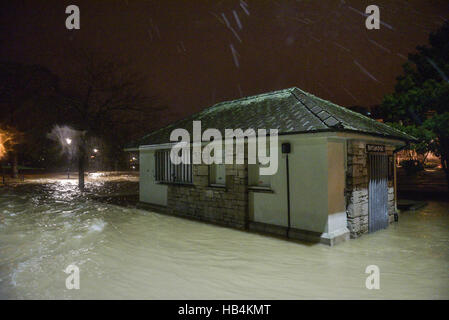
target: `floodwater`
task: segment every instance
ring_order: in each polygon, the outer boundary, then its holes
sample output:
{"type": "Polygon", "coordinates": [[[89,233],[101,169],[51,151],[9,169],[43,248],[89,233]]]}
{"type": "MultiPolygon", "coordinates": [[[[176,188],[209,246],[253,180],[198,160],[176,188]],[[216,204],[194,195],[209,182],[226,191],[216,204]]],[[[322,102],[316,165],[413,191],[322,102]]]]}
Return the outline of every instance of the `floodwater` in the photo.
{"type": "MultiPolygon", "coordinates": [[[[304,244],[215,226],[128,207],[123,207],[96,201],[79,195],[74,181],[60,180],[37,184],[26,184],[0,188],[0,298],[7,299],[141,299],[356,299],[449,299],[449,203],[433,202],[419,211],[401,213],[399,223],[392,224],[389,228],[331,248],[320,244],[304,244]],[[380,270],[380,290],[368,290],[365,286],[367,275],[364,271],[368,265],[377,265],[380,270]],[[80,269],[80,289],[67,289],[65,268],[73,263],[80,269]]],[[[103,182],[93,182],[99,189],[103,182]]]]}

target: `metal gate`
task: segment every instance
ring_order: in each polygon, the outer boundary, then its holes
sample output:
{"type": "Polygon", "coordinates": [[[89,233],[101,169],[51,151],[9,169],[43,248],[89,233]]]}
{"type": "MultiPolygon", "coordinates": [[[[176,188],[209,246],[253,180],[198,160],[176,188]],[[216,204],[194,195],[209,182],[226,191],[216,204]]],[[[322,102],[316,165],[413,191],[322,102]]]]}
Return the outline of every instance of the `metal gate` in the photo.
{"type": "Polygon", "coordinates": [[[388,156],[381,154],[369,154],[369,197],[369,232],[373,232],[388,227],[388,156]]]}

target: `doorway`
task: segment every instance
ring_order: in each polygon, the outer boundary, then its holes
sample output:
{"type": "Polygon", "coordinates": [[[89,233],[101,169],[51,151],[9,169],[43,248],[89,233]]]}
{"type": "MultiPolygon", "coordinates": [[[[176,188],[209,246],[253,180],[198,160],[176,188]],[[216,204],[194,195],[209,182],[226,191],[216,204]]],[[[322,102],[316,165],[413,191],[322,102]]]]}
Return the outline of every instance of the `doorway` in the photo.
{"type": "Polygon", "coordinates": [[[374,232],[378,230],[386,228],[388,224],[388,156],[383,154],[369,154],[369,187],[368,191],[369,199],[369,233],[374,232]]]}

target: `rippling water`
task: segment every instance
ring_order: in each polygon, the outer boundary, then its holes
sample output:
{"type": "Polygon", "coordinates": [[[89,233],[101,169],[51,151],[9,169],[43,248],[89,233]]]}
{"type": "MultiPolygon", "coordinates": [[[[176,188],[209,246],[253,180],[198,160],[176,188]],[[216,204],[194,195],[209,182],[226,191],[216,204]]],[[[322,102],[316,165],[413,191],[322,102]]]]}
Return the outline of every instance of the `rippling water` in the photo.
{"type": "Polygon", "coordinates": [[[74,181],[61,180],[38,184],[28,184],[0,188],[0,297],[4,299],[24,298],[28,299],[133,298],[166,299],[205,299],[252,298],[271,299],[332,298],[343,299],[350,298],[401,299],[414,298],[435,299],[449,298],[449,220],[448,203],[432,202],[421,211],[402,213],[399,223],[391,225],[388,229],[331,248],[323,245],[297,243],[210,225],[136,209],[101,203],[79,195],[74,181]],[[380,290],[365,289],[365,267],[373,264],[379,266],[381,274],[380,290]],[[69,290],[64,286],[67,275],[64,271],[69,264],[76,264],[80,269],[80,290],[69,290]]]}

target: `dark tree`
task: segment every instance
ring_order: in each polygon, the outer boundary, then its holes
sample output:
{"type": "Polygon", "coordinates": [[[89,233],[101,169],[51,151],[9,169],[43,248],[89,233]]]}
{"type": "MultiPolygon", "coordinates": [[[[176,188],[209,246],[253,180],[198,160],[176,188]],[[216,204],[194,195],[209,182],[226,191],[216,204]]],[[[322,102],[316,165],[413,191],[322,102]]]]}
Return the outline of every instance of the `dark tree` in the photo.
{"type": "Polygon", "coordinates": [[[78,155],[79,185],[80,189],[84,190],[84,176],[87,153],[87,140],[93,137],[105,140],[109,147],[108,158],[117,159],[123,154],[123,146],[136,135],[141,135],[143,130],[148,130],[154,126],[155,112],[161,109],[156,106],[155,98],[144,93],[146,81],[142,75],[132,70],[130,64],[103,56],[89,51],[85,51],[77,54],[69,74],[64,81],[60,92],[62,100],[61,107],[68,122],[81,132],[78,143],[78,155]]]}
{"type": "Polygon", "coordinates": [[[447,22],[438,30],[429,36],[429,46],[417,46],[417,53],[409,55],[408,62],[403,66],[404,74],[397,78],[394,94],[386,95],[382,104],[382,111],[385,119],[422,140],[415,146],[418,152],[432,151],[439,157],[449,185],[449,66],[449,22],[447,22]]]}

